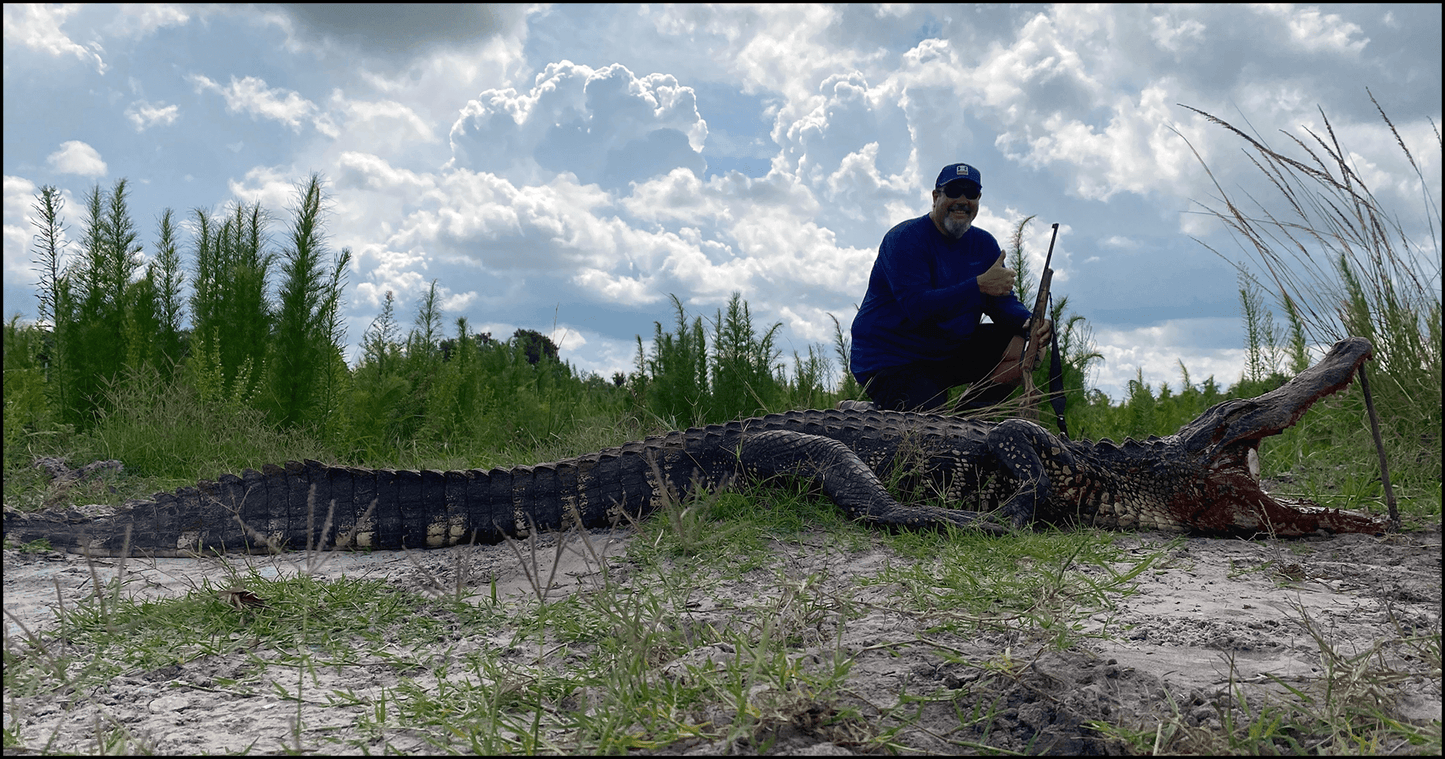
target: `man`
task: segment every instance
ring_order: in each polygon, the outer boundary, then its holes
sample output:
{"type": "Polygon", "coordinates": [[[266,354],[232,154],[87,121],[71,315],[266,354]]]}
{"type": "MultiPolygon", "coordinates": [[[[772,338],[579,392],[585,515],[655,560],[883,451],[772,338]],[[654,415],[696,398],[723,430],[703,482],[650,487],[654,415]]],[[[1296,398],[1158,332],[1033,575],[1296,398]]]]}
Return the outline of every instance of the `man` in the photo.
{"type": "MultiPolygon", "coordinates": [[[[1004,267],[1005,257],[993,235],[972,225],[981,202],[981,172],[971,164],[946,165],[936,180],[930,214],[898,224],[885,235],[869,280],[868,290],[852,326],[851,371],[875,403],[886,409],[932,411],[946,404],[949,387],[972,384],[961,405],[964,409],[988,406],[1002,401],[1024,378],[1019,362],[1030,313],[1013,293],[1016,271],[1004,267]],[[993,323],[980,323],[986,313],[993,323]]],[[[1032,339],[1045,341],[1053,334],[1049,320],[1040,318],[1032,339]]]]}

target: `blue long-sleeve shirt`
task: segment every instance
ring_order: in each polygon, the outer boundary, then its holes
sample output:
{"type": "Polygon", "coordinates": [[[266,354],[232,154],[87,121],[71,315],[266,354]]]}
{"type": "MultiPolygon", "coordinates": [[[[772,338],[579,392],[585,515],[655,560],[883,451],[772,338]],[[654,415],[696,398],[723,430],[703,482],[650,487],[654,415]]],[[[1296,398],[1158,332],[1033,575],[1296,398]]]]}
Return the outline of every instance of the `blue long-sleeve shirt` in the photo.
{"type": "Polygon", "coordinates": [[[868,375],[882,369],[924,361],[943,360],[954,354],[978,325],[984,313],[995,323],[1020,330],[1031,315],[1012,291],[1003,296],[986,296],[979,291],[976,280],[998,260],[1002,250],[993,236],[975,225],[956,241],[940,233],[928,215],[898,224],[885,235],[870,277],[868,290],[852,325],[851,369],[855,375],[868,375]]]}

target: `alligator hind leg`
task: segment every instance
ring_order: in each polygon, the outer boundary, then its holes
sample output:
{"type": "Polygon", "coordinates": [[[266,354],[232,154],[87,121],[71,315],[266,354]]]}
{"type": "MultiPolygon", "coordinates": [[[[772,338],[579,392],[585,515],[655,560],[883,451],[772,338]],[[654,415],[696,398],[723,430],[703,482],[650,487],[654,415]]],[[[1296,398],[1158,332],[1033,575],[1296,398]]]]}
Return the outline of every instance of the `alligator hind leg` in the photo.
{"type": "Polygon", "coordinates": [[[776,430],[748,434],[740,447],[739,458],[746,476],[756,479],[779,475],[798,477],[811,482],[851,516],[877,526],[913,529],[941,528],[945,525],[971,526],[997,534],[1007,533],[1007,528],[987,521],[977,512],[900,504],[891,496],[872,470],[844,443],[830,438],[792,431],[776,430]]]}
{"type": "Polygon", "coordinates": [[[1034,521],[1038,507],[1048,496],[1051,483],[1039,455],[1040,451],[1055,447],[1047,431],[1035,423],[1018,419],[1011,419],[1003,422],[989,432],[985,442],[991,452],[1014,479],[1017,489],[1005,499],[1002,511],[1016,528],[1023,528],[1034,521]]]}

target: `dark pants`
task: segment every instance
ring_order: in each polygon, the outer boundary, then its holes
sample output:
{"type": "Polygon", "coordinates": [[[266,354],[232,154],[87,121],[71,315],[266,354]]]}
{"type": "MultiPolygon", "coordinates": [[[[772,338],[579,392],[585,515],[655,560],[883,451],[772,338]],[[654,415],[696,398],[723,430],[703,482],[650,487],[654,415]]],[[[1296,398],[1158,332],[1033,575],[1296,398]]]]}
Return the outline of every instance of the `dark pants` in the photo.
{"type": "Polygon", "coordinates": [[[933,411],[945,405],[950,387],[983,382],[988,386],[968,399],[964,408],[994,405],[1006,399],[1015,386],[986,383],[986,379],[995,369],[1016,331],[986,323],[979,325],[966,343],[950,358],[940,361],[929,361],[882,369],[872,373],[855,376],[870,398],[883,409],[905,411],[933,411]]]}

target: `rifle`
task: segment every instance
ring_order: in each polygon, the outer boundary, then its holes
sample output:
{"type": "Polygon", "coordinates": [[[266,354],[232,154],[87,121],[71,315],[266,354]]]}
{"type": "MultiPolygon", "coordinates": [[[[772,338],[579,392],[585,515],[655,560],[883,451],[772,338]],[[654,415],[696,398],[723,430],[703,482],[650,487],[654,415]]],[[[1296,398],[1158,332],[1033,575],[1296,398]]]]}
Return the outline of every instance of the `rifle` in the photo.
{"type": "MultiPolygon", "coordinates": [[[[1051,267],[1052,255],[1058,232],[1058,223],[1053,223],[1052,234],[1032,315],[1026,326],[1025,344],[1020,356],[1020,368],[1023,374],[1023,401],[1022,418],[1038,421],[1038,391],[1034,383],[1031,368],[1036,361],[1041,346],[1031,339],[1036,320],[1048,318],[1051,282],[1054,271],[1051,267]]],[[[1050,387],[1051,399],[1060,433],[1067,438],[1062,381],[1062,369],[1057,341],[1058,336],[1056,328],[1052,337],[1051,354],[1050,387]]]]}

